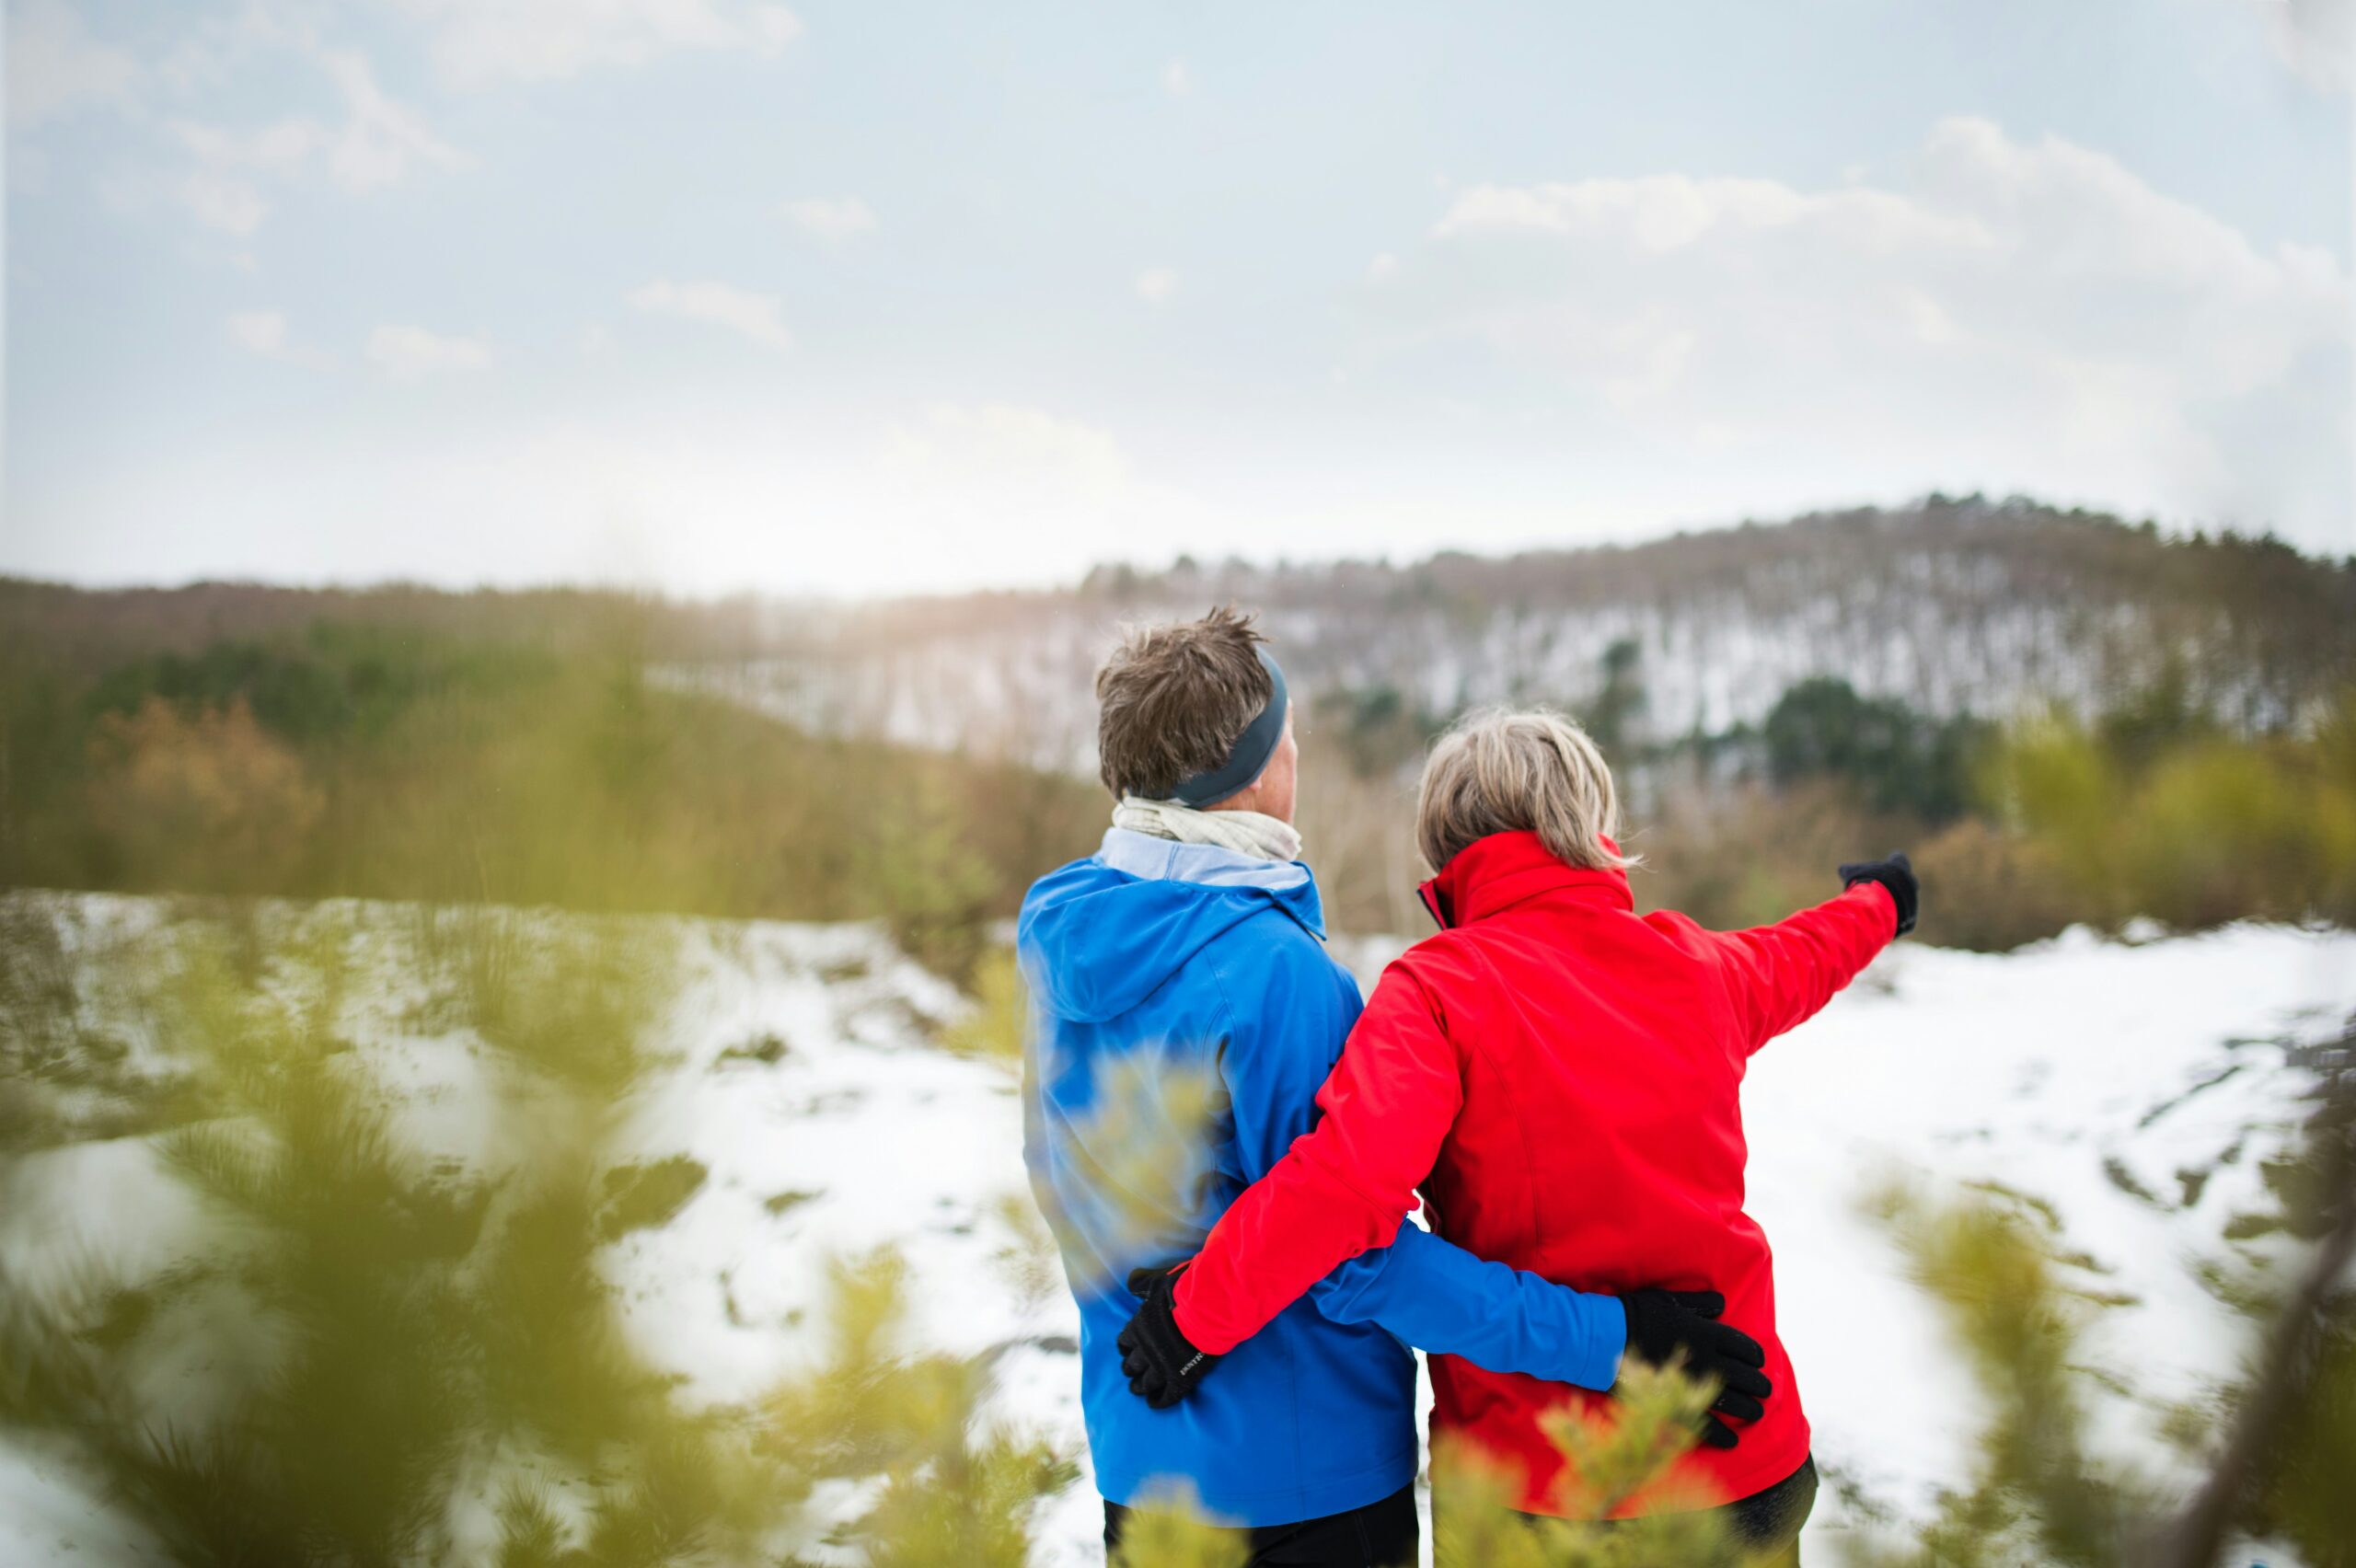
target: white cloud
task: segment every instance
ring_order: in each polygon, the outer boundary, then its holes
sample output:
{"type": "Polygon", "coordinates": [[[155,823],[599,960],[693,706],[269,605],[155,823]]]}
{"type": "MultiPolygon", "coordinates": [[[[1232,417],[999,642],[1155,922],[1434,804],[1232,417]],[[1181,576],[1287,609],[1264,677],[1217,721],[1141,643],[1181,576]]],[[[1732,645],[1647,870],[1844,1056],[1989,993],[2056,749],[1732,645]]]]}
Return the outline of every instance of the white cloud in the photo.
{"type": "Polygon", "coordinates": [[[479,340],[438,334],[415,325],[387,325],[377,326],[367,340],[364,356],[397,381],[414,381],[443,373],[481,371],[490,367],[492,358],[490,348],[479,340]]]}
{"type": "Polygon", "coordinates": [[[174,121],[171,130],[182,145],[201,165],[215,168],[236,167],[279,174],[290,173],[302,167],[327,139],[324,131],[315,121],[294,119],[243,132],[187,121],[174,121]]]}
{"type": "Polygon", "coordinates": [[[292,364],[317,367],[329,363],[326,354],[294,339],[287,315],[278,310],[258,309],[233,313],[225,321],[225,334],[239,349],[259,357],[292,364]]]}
{"type": "Polygon", "coordinates": [[[417,113],[385,95],[367,60],[357,52],[329,51],[320,59],[344,98],[348,117],[328,149],[328,167],[336,182],[346,190],[360,191],[398,182],[409,174],[412,163],[440,168],[456,167],[465,161],[456,150],[433,135],[417,113]]]}
{"type": "Polygon", "coordinates": [[[1184,59],[1174,59],[1166,65],[1162,74],[1162,84],[1166,92],[1172,98],[1184,98],[1191,94],[1193,84],[1189,69],[1184,59]]]}
{"type": "Polygon", "coordinates": [[[1542,373],[1600,451],[1710,454],[1709,467],[1745,475],[1762,511],[1804,499],[1951,489],[2021,490],[2174,516],[2283,526],[2308,538],[2345,534],[2350,510],[2350,275],[2328,251],[2288,243],[2263,250],[2208,212],[2157,192],[2110,157],[2057,138],[2022,144],[1983,120],[1943,121],[1900,180],[1806,190],[1771,180],[1669,175],[1467,189],[1455,197],[1420,252],[1405,256],[1368,300],[1389,353],[1447,354],[1470,342],[1542,373]]]}
{"type": "Polygon", "coordinates": [[[226,329],[232,340],[249,352],[265,357],[281,357],[289,351],[288,320],[282,312],[261,310],[236,313],[227,317],[226,329]]]}
{"type": "Polygon", "coordinates": [[[1179,288],[1179,275],[1174,270],[1164,267],[1150,267],[1139,272],[1134,282],[1134,289],[1138,298],[1150,305],[1161,305],[1172,298],[1179,288]]]}
{"type": "MultiPolygon", "coordinates": [[[[141,540],[142,574],[156,581],[228,571],[289,580],[408,577],[457,583],[632,579],[704,594],[766,586],[794,594],[930,591],[983,583],[1069,582],[1104,558],[1166,559],[1181,541],[1236,540],[1230,512],[1138,475],[1108,429],[1012,400],[833,410],[821,416],[713,389],[682,388],[649,406],[571,417],[509,405],[458,409],[430,397],[410,400],[431,433],[405,443],[383,441],[380,421],[332,421],[309,429],[277,421],[259,446],[176,453],[97,476],[75,502],[82,540],[141,540]]],[[[84,574],[104,572],[104,544],[86,548],[84,574]]],[[[52,526],[42,537],[62,547],[75,531],[52,526]]],[[[49,571],[67,570],[62,551],[37,563],[49,571]]],[[[1359,515],[1336,537],[1358,537],[1359,515]]]]}
{"type": "Polygon", "coordinates": [[[295,117],[244,131],[182,119],[168,127],[193,166],[169,184],[173,195],[202,222],[239,236],[253,233],[271,210],[264,181],[293,181],[319,165],[341,188],[358,193],[398,182],[418,167],[449,168],[463,166],[463,156],[432,133],[418,114],[384,94],[366,58],[352,52],[317,51],[313,58],[330,76],[345,102],[346,117],[333,129],[309,117],[295,117]]]}
{"type": "Polygon", "coordinates": [[[259,177],[290,178],[301,170],[328,138],[317,121],[297,118],[242,132],[185,120],[170,122],[169,130],[194,165],[171,183],[172,194],[203,224],[240,236],[251,234],[268,214],[269,207],[259,177]]]}
{"type": "Polygon", "coordinates": [[[921,421],[895,430],[887,451],[905,476],[920,481],[950,476],[978,491],[1012,491],[1029,504],[1054,496],[1084,502],[1103,502],[1119,496],[1132,482],[1129,466],[1117,443],[1103,431],[1034,407],[994,401],[975,404],[939,404],[927,409],[921,421]]]}
{"type": "Polygon", "coordinates": [[[455,85],[471,86],[504,80],[537,81],[572,77],[595,67],[639,65],[664,54],[682,50],[744,51],[763,56],[777,54],[799,36],[803,24],[785,6],[729,0],[393,0],[396,5],[432,28],[431,52],[443,77],[455,85]]]}
{"type": "Polygon", "coordinates": [[[878,218],[867,203],[856,196],[837,198],[808,198],[786,202],[784,212],[789,220],[804,231],[829,242],[838,242],[876,229],[878,218]]]}
{"type": "Polygon", "coordinates": [[[299,168],[318,144],[318,127],[309,121],[291,121],[255,131],[240,133],[188,121],[175,122],[171,128],[194,165],[169,183],[172,195],[202,223],[240,236],[253,233],[267,215],[270,207],[256,175],[283,175],[299,168]]]}
{"type": "MultiPolygon", "coordinates": [[[[317,167],[345,190],[362,191],[398,182],[420,166],[447,168],[464,165],[464,156],[434,135],[419,114],[385,93],[366,55],[321,43],[317,17],[297,6],[249,0],[230,17],[196,22],[171,46],[145,62],[92,39],[76,11],[52,0],[10,4],[7,23],[9,123],[22,130],[88,104],[113,102],[162,132],[165,147],[181,154],[177,167],[121,164],[102,179],[110,199],[133,209],[162,196],[178,202],[206,225],[241,236],[257,229],[271,210],[271,184],[305,178],[317,167]],[[181,116],[148,119],[158,102],[214,96],[260,61],[288,61],[324,72],[343,102],[343,117],[333,124],[304,114],[242,129],[181,116]]],[[[37,183],[43,167],[19,138],[12,138],[12,179],[18,169],[37,183]]]]}
{"type": "Polygon", "coordinates": [[[780,302],[775,296],[758,294],[712,281],[676,283],[658,279],[630,293],[627,301],[640,310],[682,317],[727,329],[780,352],[791,347],[791,336],[781,317],[780,302]]]}
{"type": "Polygon", "coordinates": [[[6,19],[7,121],[17,127],[29,127],[90,105],[128,103],[144,73],[128,52],[93,40],[77,11],[57,0],[10,0],[6,19]]]}
{"type": "Polygon", "coordinates": [[[2356,73],[2356,6],[2348,0],[2243,0],[2262,16],[2269,39],[2284,63],[2309,85],[2324,90],[2347,92],[2356,73]]]}
{"type": "Polygon", "coordinates": [[[172,187],[173,196],[203,224],[237,236],[249,235],[261,224],[270,208],[257,187],[248,180],[201,167],[180,178],[172,187]]]}

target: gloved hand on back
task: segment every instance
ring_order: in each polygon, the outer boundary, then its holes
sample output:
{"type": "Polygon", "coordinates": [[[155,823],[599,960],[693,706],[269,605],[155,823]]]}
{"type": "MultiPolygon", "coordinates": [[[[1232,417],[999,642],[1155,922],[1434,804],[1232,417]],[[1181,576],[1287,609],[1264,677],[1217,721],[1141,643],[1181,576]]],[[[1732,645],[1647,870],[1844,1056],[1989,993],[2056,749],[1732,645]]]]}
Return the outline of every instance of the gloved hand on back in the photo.
{"type": "Polygon", "coordinates": [[[1736,1432],[1718,1417],[1722,1414],[1745,1422],[1759,1420],[1773,1385],[1761,1370],[1765,1352],[1754,1339],[1716,1320],[1725,1310],[1725,1298],[1717,1292],[1675,1292],[1644,1288],[1620,1297],[1627,1318],[1627,1356],[1652,1366],[1680,1365],[1689,1376],[1717,1384],[1722,1389],[1703,1422],[1700,1441],[1708,1447],[1733,1448],[1738,1441],[1736,1432]]]}
{"type": "Polygon", "coordinates": [[[1198,1350],[1180,1332],[1174,1319],[1174,1284],[1184,1263],[1132,1271],[1126,1284],[1143,1304],[1115,1340],[1130,1390],[1156,1410],[1171,1409],[1190,1395],[1221,1357],[1198,1350]]]}

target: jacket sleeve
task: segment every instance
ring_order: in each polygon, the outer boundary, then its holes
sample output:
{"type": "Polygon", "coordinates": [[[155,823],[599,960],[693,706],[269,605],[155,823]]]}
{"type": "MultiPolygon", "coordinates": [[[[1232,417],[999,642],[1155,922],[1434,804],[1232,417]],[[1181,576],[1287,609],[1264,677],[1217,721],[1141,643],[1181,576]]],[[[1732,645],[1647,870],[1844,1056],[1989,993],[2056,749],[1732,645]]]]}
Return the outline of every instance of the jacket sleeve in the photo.
{"type": "Polygon", "coordinates": [[[1837,897],[1772,925],[1712,936],[1748,1055],[1814,1015],[1896,938],[1897,908],[1888,890],[1874,882],[1859,882],[1837,897]]]}
{"type": "Polygon", "coordinates": [[[1240,1016],[1221,1064],[1232,1100],[1238,1149],[1253,1182],[1220,1218],[1175,1290],[1178,1324],[1192,1344],[1222,1355],[1263,1326],[1339,1264],[1392,1242],[1461,1105],[1461,1086],[1454,1056],[1422,986],[1396,963],[1384,975],[1313,1103],[1308,1091],[1271,1094],[1268,1076],[1299,1062],[1322,1063],[1322,1051],[1282,1050],[1283,1041],[1256,1039],[1244,1018],[1270,1020],[1272,1027],[1299,1028],[1303,1012],[1277,988],[1240,1016]]]}
{"type": "Polygon", "coordinates": [[[1434,1353],[1457,1355],[1492,1372],[1515,1372],[1600,1391],[1614,1384],[1625,1345],[1626,1316],[1617,1297],[1576,1291],[1502,1263],[1485,1261],[1413,1224],[1402,1224],[1392,1245],[1369,1251],[1342,1264],[1311,1288],[1310,1298],[1322,1316],[1335,1322],[1373,1321],[1407,1344],[1434,1353]]]}

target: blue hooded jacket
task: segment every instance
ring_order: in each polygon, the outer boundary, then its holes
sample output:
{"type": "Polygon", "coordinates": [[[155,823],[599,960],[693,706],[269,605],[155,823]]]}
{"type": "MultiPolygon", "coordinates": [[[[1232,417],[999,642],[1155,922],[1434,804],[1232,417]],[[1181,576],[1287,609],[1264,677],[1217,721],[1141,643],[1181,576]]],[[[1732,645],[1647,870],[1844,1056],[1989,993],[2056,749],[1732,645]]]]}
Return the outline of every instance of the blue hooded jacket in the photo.
{"type": "Polygon", "coordinates": [[[1030,889],[1018,923],[1018,956],[1034,1001],[1024,1082],[1025,1152],[1036,1197],[1056,1233],[1080,1314],[1083,1411],[1100,1492],[1124,1505],[1187,1495],[1214,1518],[1245,1527],[1299,1522],[1366,1505],[1407,1485],[1416,1470],[1415,1366],[1407,1344],[1463,1356],[1483,1366],[1601,1389],[1612,1382],[1624,1341],[1624,1315],[1612,1297],[1586,1296],[1478,1258],[1412,1225],[1392,1244],[1345,1262],[1229,1356],[1182,1405],[1155,1412],[1128,1390],[1114,1341],[1138,1307],[1125,1285],[1130,1269],[1192,1257],[1226,1207],[1316,1122],[1315,1098],[1362,1006],[1352,975],[1324,954],[1321,901],[1308,868],[1113,829],[1097,855],[1060,868],[1030,889]]]}

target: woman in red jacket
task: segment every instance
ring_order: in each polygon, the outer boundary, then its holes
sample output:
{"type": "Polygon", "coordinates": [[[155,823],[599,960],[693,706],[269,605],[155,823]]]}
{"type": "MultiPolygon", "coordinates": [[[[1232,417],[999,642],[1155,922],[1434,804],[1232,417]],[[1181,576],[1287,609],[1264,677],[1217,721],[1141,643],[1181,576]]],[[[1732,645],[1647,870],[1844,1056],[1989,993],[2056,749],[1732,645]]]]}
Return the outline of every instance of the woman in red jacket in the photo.
{"type": "MultiPolygon", "coordinates": [[[[1713,1368],[1726,1385],[1702,1444],[1678,1463],[1669,1486],[1727,1500],[1732,1524],[1757,1544],[1789,1549],[1814,1495],[1809,1429],[1776,1327],[1771,1249],[1744,1207],[1746,1156],[1738,1091],[1751,1053],[1815,1013],[1914,919],[1917,887],[1904,858],[1842,868],[1842,895],[1772,926],[1721,935],[1673,912],[1635,915],[1616,834],[1617,797],[1610,771],[1586,733],[1559,714],[1538,710],[1474,714],[1440,740],[1426,765],[1418,806],[1418,847],[1438,871],[1422,894],[1440,929],[1388,967],[1319,1098],[1322,1122],[1225,1214],[1189,1268],[1154,1282],[1126,1338],[1138,1392],[1177,1396],[1339,1262],[1390,1241],[1422,1190],[1431,1228],[1472,1253],[1589,1291],[1631,1293],[1646,1285],[1724,1296],[1723,1320],[1742,1360],[1764,1354],[1756,1373],[1730,1361],[1713,1368]]],[[[1469,1441],[1520,1471],[1523,1512],[1574,1516],[1588,1512],[1540,1416],[1564,1405],[1607,1411],[1611,1397],[1433,1355],[1434,1433],[1469,1441]]],[[[1632,1305],[1627,1354],[1654,1359],[1655,1327],[1632,1305]]],[[[1623,1516],[1651,1511],[1642,1493],[1615,1511],[1623,1516]]]]}

